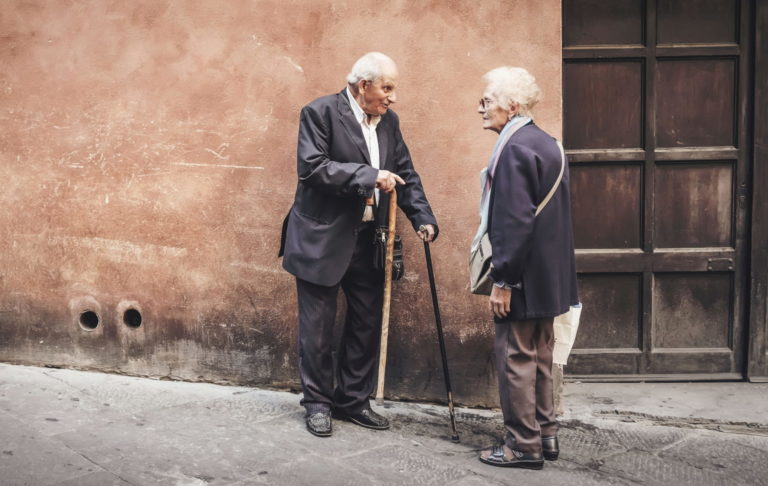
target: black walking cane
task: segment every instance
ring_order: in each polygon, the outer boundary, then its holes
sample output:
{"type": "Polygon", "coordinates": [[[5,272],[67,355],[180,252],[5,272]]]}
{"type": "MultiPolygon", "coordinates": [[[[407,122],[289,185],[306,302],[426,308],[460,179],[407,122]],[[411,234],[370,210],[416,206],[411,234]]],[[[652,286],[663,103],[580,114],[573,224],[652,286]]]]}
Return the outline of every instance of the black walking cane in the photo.
{"type": "Polygon", "coordinates": [[[436,289],[429,243],[424,240],[424,247],[434,312],[443,368],[452,432],[451,440],[454,442],[459,442],[459,436],[456,429],[456,424],[449,373],[447,357],[442,326],[436,289]]]}

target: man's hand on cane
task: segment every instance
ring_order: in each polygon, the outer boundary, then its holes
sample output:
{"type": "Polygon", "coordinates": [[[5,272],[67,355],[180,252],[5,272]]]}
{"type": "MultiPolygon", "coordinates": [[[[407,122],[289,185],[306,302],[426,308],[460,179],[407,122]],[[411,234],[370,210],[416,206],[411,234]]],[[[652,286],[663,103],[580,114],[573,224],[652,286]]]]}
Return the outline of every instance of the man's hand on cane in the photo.
{"type": "Polygon", "coordinates": [[[435,227],[431,224],[427,224],[425,225],[421,225],[417,233],[422,240],[426,242],[433,242],[435,235],[435,227]]]}
{"type": "MultiPolygon", "coordinates": [[[[383,190],[386,192],[390,192],[394,190],[397,184],[405,184],[405,181],[395,173],[385,170],[379,170],[376,182],[376,188],[383,190]]],[[[433,241],[435,234],[435,228],[431,223],[426,225],[421,225],[417,233],[422,240],[426,242],[430,242],[433,241]]]]}
{"type": "Polygon", "coordinates": [[[375,187],[388,193],[393,191],[397,184],[405,184],[404,180],[396,174],[386,170],[380,170],[379,169],[375,187]]]}

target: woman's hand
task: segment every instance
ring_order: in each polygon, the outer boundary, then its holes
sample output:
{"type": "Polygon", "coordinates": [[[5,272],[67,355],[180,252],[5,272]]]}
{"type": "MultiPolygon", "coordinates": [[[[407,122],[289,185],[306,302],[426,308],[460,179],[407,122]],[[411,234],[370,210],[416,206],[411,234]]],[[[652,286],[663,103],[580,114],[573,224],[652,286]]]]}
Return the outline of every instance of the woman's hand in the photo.
{"type": "Polygon", "coordinates": [[[494,285],[489,300],[489,308],[497,318],[503,318],[507,316],[511,310],[511,303],[512,289],[501,288],[494,285]]]}

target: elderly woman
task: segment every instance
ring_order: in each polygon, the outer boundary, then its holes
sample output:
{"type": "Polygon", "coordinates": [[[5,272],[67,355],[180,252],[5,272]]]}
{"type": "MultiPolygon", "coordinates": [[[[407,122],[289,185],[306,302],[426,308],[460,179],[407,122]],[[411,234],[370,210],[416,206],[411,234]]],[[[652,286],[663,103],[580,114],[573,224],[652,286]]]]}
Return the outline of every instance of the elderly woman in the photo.
{"type": "Polygon", "coordinates": [[[491,245],[491,278],[494,282],[488,303],[495,320],[495,352],[500,398],[506,432],[504,443],[481,452],[480,461],[495,466],[541,469],[545,459],[556,460],[559,453],[552,381],[553,319],[578,303],[569,190],[569,171],[560,144],[532,122],[531,110],[538,100],[539,89],[534,78],[524,68],[501,67],[488,72],[483,78],[486,85],[478,109],[483,121],[483,128],[500,134],[487,168],[483,173],[485,180],[481,205],[482,218],[476,241],[487,231],[491,245]]]}

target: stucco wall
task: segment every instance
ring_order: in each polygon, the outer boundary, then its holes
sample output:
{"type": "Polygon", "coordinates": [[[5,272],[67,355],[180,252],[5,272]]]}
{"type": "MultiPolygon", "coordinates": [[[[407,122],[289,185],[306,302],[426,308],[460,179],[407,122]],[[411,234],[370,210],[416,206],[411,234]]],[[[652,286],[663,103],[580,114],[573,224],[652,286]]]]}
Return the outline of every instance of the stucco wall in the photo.
{"type": "MultiPolygon", "coordinates": [[[[441,238],[432,246],[457,401],[468,404],[496,403],[491,357],[492,324],[482,298],[467,294],[467,250],[477,222],[478,172],[487,159],[496,135],[482,130],[475,108],[482,89],[481,74],[503,63],[528,67],[540,82],[544,98],[536,111],[538,124],[559,137],[561,121],[560,2],[556,0],[488,2],[464,1],[141,1],[105,1],[6,1],[0,12],[0,204],[0,361],[88,368],[179,379],[284,386],[297,385],[295,283],[276,259],[281,221],[292,200],[295,183],[295,148],[299,107],[318,96],[340,90],[353,60],[368,50],[381,50],[397,60],[401,75],[397,108],[403,131],[441,227],[441,238]],[[84,331],[77,321],[85,309],[100,315],[96,330],[84,331]],[[123,311],[131,307],[142,313],[142,325],[134,330],[123,323],[123,311]]],[[[394,288],[387,395],[412,399],[439,399],[444,395],[422,246],[410,230],[404,228],[407,274],[394,288]]],[[[407,228],[402,214],[397,225],[407,228]]]]}

